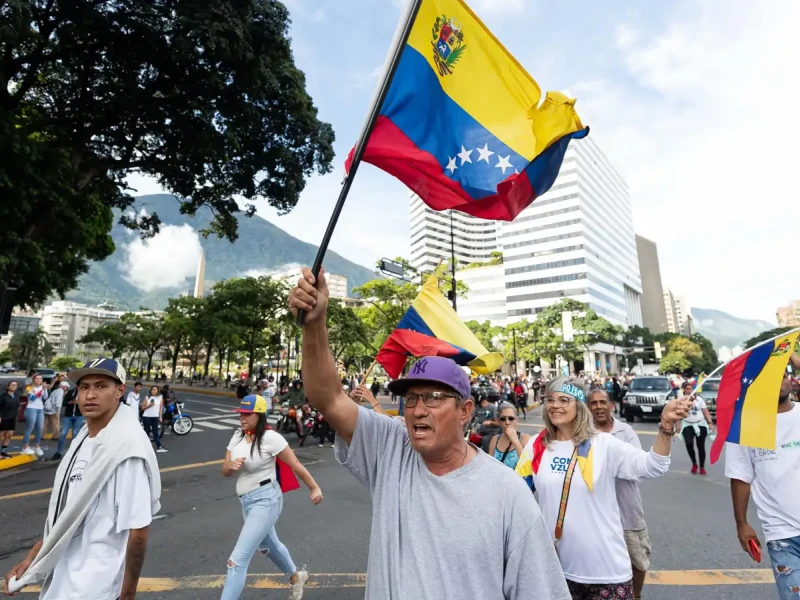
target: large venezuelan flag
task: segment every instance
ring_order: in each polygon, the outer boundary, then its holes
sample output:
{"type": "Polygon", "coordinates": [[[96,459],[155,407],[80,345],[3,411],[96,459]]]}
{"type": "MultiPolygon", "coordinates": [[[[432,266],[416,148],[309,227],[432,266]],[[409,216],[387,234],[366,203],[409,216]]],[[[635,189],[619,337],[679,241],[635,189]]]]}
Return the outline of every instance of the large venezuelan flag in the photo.
{"type": "Polygon", "coordinates": [[[399,377],[406,363],[408,356],[442,356],[450,358],[461,365],[468,366],[477,373],[490,374],[502,366],[504,358],[501,354],[488,352],[471,331],[462,321],[438,289],[438,278],[433,274],[426,282],[421,291],[403,317],[395,330],[381,347],[376,359],[393,379],[399,377]]]}
{"type": "Polygon", "coordinates": [[[717,436],[711,448],[711,463],[716,463],[726,442],[762,449],[775,449],[776,439],[778,396],[789,358],[793,351],[800,331],[794,331],[778,338],[773,342],[757,346],[739,356],[726,365],[720,385],[717,401],[717,436]]]}
{"type": "MultiPolygon", "coordinates": [[[[455,209],[485,219],[512,220],[527,206],[551,187],[557,176],[570,140],[588,135],[574,108],[575,101],[558,92],[548,92],[544,100],[538,85],[462,0],[423,0],[365,153],[364,160],[397,177],[435,210],[455,209]]],[[[345,166],[349,170],[352,151],[345,166]]]]}

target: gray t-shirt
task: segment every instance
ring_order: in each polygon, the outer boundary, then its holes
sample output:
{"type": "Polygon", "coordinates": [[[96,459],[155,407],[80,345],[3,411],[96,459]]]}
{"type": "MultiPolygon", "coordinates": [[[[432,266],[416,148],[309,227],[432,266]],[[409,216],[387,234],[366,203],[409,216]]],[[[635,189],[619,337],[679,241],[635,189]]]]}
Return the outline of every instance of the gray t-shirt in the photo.
{"type": "MultiPolygon", "coordinates": [[[[646,529],[642,500],[637,482],[617,478],[616,483],[616,494],[620,512],[623,531],[638,531],[646,529]]],[[[639,438],[631,426],[614,418],[614,423],[611,435],[641,450],[642,448],[639,438]]]]}
{"type": "Polygon", "coordinates": [[[463,600],[468,597],[486,600],[517,600],[535,598],[554,600],[571,600],[564,576],[540,510],[524,481],[510,469],[481,452],[464,466],[443,476],[435,476],[428,469],[420,455],[412,449],[405,426],[398,420],[359,407],[357,424],[350,447],[337,435],[336,457],[372,494],[372,523],[365,600],[463,600]],[[485,517],[475,520],[475,506],[483,507],[485,517]]]}

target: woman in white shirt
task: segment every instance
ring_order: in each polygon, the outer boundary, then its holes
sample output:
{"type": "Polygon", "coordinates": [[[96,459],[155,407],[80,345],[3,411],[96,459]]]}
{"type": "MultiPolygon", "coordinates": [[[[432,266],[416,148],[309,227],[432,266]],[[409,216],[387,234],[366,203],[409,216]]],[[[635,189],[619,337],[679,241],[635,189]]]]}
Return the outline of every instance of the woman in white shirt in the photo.
{"type": "Polygon", "coordinates": [[[24,445],[21,452],[28,455],[43,456],[43,452],[40,447],[40,442],[42,434],[44,421],[44,402],[49,398],[49,393],[47,389],[43,384],[43,379],[41,375],[34,373],[31,377],[31,384],[25,388],[28,401],[24,414],[26,426],[23,438],[24,445]],[[32,446],[30,443],[30,437],[33,432],[34,440],[32,446]]]}
{"type": "Polygon", "coordinates": [[[693,401],[688,416],[682,420],[679,432],[685,442],[686,448],[693,465],[691,470],[692,474],[698,474],[698,458],[700,475],[706,475],[705,463],[706,457],[706,438],[709,432],[713,432],[713,421],[705,403],[701,396],[695,394],[693,398],[694,386],[688,382],[683,384],[682,389],[685,399],[693,401]],[[697,447],[697,455],[695,455],[695,443],[697,447]]]}
{"type": "Polygon", "coordinates": [[[287,464],[310,490],[311,503],[315,505],[319,504],[323,498],[320,488],[280,434],[267,428],[267,402],[262,396],[248,395],[242,399],[240,406],[236,411],[240,413],[241,429],[235,432],[228,446],[223,466],[223,475],[227,477],[237,473],[236,491],[241,501],[244,520],[244,525],[229,559],[227,575],[221,600],[235,600],[239,598],[245,584],[249,563],[257,549],[268,557],[289,579],[291,600],[301,600],[308,574],[305,568],[298,570],[287,549],[278,537],[275,528],[283,506],[283,494],[277,478],[276,457],[287,464]]]}
{"type": "Polygon", "coordinates": [[[167,449],[162,446],[159,431],[162,418],[163,398],[159,391],[158,385],[152,385],[148,397],[143,400],[141,406],[143,411],[142,416],[142,421],[144,426],[145,432],[151,435],[156,447],[156,452],[161,453],[167,452],[167,449]]]}
{"type": "Polygon", "coordinates": [[[675,424],[688,413],[690,403],[686,400],[674,400],[665,406],[657,439],[652,451],[646,452],[615,438],[612,434],[594,431],[582,381],[576,378],[560,377],[550,383],[546,391],[544,417],[545,429],[525,446],[516,470],[538,494],[538,501],[546,522],[553,534],[558,554],[573,600],[633,599],[631,563],[624,537],[616,494],[615,478],[635,480],[659,477],[668,471],[670,450],[675,424]]]}

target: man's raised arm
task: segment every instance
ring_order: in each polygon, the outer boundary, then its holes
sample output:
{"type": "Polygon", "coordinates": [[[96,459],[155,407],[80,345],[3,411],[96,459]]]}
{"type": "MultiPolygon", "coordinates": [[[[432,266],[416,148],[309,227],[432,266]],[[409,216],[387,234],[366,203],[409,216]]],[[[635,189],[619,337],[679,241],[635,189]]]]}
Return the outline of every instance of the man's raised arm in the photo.
{"type": "Polygon", "coordinates": [[[343,438],[346,443],[350,444],[357,422],[358,406],[344,393],[329,346],[326,322],[328,291],[324,276],[324,269],[320,271],[317,282],[309,268],[303,268],[303,276],[289,295],[289,308],[295,318],[300,310],[306,311],[303,329],[303,380],[306,396],[311,404],[322,413],[333,429],[343,438]]]}

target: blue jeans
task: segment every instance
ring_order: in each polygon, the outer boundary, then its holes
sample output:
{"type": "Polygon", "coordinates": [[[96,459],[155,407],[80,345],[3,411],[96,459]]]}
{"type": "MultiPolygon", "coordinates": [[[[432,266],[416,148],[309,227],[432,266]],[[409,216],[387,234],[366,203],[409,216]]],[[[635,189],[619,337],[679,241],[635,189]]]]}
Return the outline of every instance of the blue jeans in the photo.
{"type": "Polygon", "coordinates": [[[30,437],[32,432],[34,433],[35,437],[32,445],[38,447],[40,443],[42,434],[44,419],[44,414],[43,409],[30,408],[26,407],[24,414],[26,422],[26,427],[23,439],[23,446],[30,446],[30,437]]]}
{"type": "Polygon", "coordinates": [[[774,575],[778,589],[778,596],[780,600],[797,600],[800,595],[800,536],[797,537],[771,541],[767,542],[767,548],[770,557],[774,575]]]}
{"type": "Polygon", "coordinates": [[[159,433],[159,417],[142,417],[142,421],[144,425],[144,429],[146,433],[151,434],[154,442],[157,448],[161,448],[161,443],[159,433]]]}
{"type": "Polygon", "coordinates": [[[72,439],[74,440],[82,427],[84,423],[84,416],[74,416],[70,417],[66,416],[62,418],[61,425],[61,429],[59,441],[56,453],[60,455],[62,454],[65,446],[68,432],[71,428],[72,434],[72,439]]]}
{"type": "Polygon", "coordinates": [[[291,577],[297,570],[287,549],[277,537],[275,525],[281,513],[283,502],[283,495],[276,481],[255,489],[241,496],[244,524],[229,560],[235,566],[229,566],[221,600],[238,600],[245,585],[248,566],[256,550],[268,551],[268,558],[286,575],[291,577]]]}

